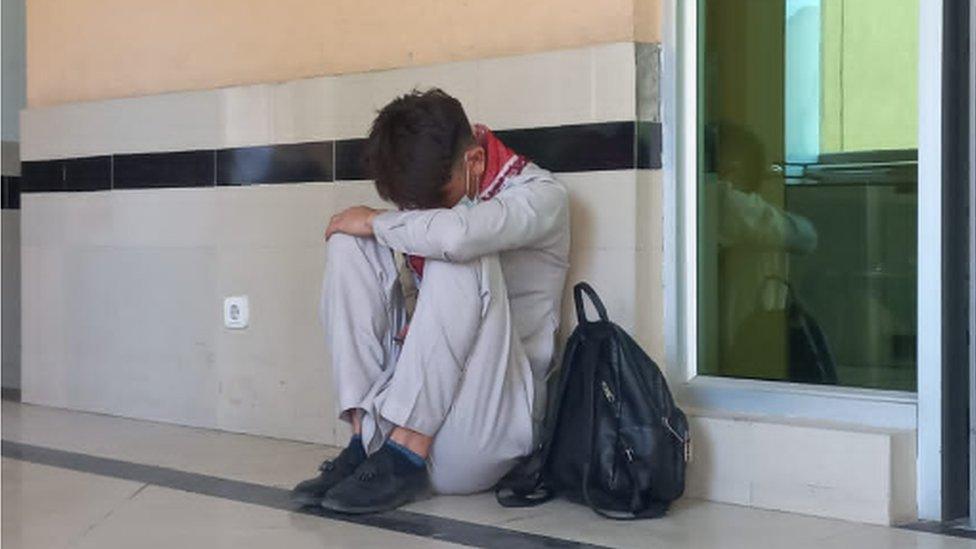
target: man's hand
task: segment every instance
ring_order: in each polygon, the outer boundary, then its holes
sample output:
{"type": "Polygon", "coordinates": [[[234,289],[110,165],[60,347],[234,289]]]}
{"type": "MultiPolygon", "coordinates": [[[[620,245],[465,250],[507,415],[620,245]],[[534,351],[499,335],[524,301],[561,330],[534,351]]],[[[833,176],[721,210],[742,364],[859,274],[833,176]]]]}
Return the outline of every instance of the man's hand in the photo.
{"type": "Polygon", "coordinates": [[[325,233],[325,238],[328,240],[334,233],[341,233],[353,236],[364,237],[373,237],[373,231],[372,223],[375,216],[383,211],[363,206],[354,206],[343,211],[333,216],[330,221],[325,233]]]}

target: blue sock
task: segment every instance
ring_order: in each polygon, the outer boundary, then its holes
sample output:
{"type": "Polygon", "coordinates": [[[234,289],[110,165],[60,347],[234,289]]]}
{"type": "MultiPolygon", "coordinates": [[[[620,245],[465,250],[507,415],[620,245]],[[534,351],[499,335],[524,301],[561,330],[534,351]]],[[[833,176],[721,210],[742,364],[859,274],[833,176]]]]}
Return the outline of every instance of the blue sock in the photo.
{"type": "Polygon", "coordinates": [[[384,443],[384,447],[389,449],[390,452],[394,457],[396,464],[408,469],[426,468],[426,460],[418,454],[403,446],[389,439],[384,443]]]}
{"type": "Polygon", "coordinates": [[[362,439],[361,435],[357,434],[353,434],[347,447],[352,450],[355,454],[357,456],[363,460],[365,460],[366,456],[365,450],[362,443],[362,439]]]}

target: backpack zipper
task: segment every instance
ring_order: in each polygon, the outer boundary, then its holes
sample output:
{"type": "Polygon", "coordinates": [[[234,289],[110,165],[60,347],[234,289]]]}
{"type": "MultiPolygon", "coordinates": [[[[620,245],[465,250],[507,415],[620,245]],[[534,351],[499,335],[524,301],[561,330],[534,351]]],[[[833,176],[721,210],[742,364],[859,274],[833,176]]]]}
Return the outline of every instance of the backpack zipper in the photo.
{"type": "Polygon", "coordinates": [[[602,391],[605,397],[611,405],[615,403],[615,397],[609,386],[605,381],[601,380],[601,385],[602,391]]]}
{"type": "Polygon", "coordinates": [[[662,417],[662,423],[666,428],[677,440],[683,444],[683,458],[686,463],[691,461],[691,443],[690,436],[681,436],[671,425],[667,416],[662,417]]]}

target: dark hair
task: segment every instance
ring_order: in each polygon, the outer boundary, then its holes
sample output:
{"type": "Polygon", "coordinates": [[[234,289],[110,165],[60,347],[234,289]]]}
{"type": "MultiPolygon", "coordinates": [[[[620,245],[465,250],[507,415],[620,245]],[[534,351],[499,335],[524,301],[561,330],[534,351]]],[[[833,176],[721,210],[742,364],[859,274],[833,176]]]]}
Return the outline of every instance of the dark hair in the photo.
{"type": "Polygon", "coordinates": [[[469,122],[460,102],[440,89],[435,88],[425,91],[416,90],[397,98],[380,110],[371,127],[364,156],[367,173],[374,179],[377,191],[382,198],[404,209],[429,209],[443,206],[444,188],[451,177],[451,172],[465,149],[475,142],[469,122]]]}
{"type": "Polygon", "coordinates": [[[759,189],[766,176],[766,156],[763,144],[755,133],[750,129],[737,123],[723,122],[718,125],[718,165],[722,166],[735,162],[741,164],[739,180],[729,182],[743,190],[754,192],[759,189]]]}

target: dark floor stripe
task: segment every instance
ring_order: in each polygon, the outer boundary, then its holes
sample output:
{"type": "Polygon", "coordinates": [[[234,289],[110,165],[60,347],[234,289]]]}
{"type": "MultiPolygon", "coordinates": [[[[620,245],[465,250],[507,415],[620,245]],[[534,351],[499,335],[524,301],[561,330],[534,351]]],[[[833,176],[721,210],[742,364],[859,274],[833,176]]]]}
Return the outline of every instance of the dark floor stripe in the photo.
{"type": "Polygon", "coordinates": [[[3,440],[1,453],[3,457],[87,473],[145,483],[177,490],[263,506],[269,508],[315,515],[330,519],[476,547],[495,547],[507,549],[538,547],[581,547],[594,548],[599,546],[419,513],[400,510],[377,515],[355,516],[338,515],[322,510],[297,509],[290,501],[288,491],[284,489],[161,467],[124,461],[3,440]]]}

